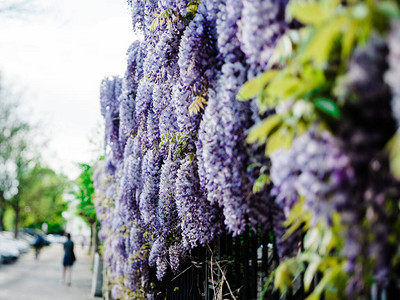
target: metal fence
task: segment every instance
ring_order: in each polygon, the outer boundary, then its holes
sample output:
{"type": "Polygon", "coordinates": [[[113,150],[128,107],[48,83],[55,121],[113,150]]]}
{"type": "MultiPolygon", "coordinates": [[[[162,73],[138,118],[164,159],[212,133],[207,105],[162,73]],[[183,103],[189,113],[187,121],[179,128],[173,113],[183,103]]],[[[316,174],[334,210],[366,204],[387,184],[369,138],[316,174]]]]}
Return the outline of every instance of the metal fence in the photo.
{"type": "MultiPolygon", "coordinates": [[[[294,292],[288,292],[283,296],[270,288],[264,289],[265,284],[272,272],[279,263],[277,251],[271,235],[262,236],[258,230],[257,234],[249,228],[239,237],[233,237],[229,235],[223,235],[210,245],[193,249],[185,264],[181,266],[180,272],[176,274],[169,273],[163,281],[157,284],[155,296],[155,300],[195,300],[199,299],[212,300],[224,300],[228,299],[253,300],[269,299],[276,300],[282,299],[289,300],[298,300],[305,299],[317,284],[320,278],[316,275],[311,289],[307,294],[302,287],[302,278],[299,278],[294,292]]],[[[400,286],[392,282],[385,288],[374,285],[368,298],[372,300],[400,300],[400,286]]]]}
{"type": "MultiPolygon", "coordinates": [[[[210,245],[193,249],[186,263],[182,266],[181,271],[177,274],[170,273],[157,287],[156,299],[204,299],[208,300],[217,299],[261,299],[265,284],[273,269],[278,265],[278,255],[271,236],[263,236],[249,228],[241,236],[233,238],[229,235],[223,235],[210,245]]],[[[271,290],[266,290],[263,299],[279,299],[281,295],[271,290]]],[[[296,299],[301,299],[300,295],[296,294],[296,299]]],[[[290,299],[291,295],[286,298],[290,299]]]]}

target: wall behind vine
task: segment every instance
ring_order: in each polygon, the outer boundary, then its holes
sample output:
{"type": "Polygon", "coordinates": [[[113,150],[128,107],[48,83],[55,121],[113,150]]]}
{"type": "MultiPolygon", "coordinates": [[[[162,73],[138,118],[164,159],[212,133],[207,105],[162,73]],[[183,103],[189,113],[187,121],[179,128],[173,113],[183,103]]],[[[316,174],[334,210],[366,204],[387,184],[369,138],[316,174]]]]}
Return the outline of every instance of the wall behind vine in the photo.
{"type": "Polygon", "coordinates": [[[155,268],[157,279],[162,280],[168,269],[176,271],[193,248],[206,245],[224,232],[241,235],[248,224],[274,236],[280,259],[272,284],[283,293],[292,288],[295,279],[302,272],[304,289],[308,290],[316,272],[323,277],[309,299],[316,299],[321,296],[343,298],[351,296],[368,297],[372,283],[386,285],[395,278],[398,265],[398,241],[400,233],[398,163],[399,144],[396,134],[400,117],[399,103],[400,11],[396,1],[284,1],[272,0],[128,1],[132,14],[133,29],[143,33],[144,41],[134,41],[127,52],[127,69],[124,76],[103,79],[100,92],[101,112],[105,120],[106,157],[103,165],[97,164],[95,176],[97,214],[102,226],[101,237],[104,244],[104,259],[109,268],[109,279],[115,299],[151,297],[153,284],[149,275],[151,268],[155,268]]]}

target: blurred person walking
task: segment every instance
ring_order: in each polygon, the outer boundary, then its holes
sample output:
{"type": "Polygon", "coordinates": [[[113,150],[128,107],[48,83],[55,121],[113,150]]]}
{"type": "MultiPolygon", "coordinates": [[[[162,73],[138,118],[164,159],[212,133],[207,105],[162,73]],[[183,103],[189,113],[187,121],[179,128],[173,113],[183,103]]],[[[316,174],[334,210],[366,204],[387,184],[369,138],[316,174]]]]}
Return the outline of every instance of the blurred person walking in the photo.
{"type": "Polygon", "coordinates": [[[44,244],[44,240],[38,233],[35,238],[35,241],[32,246],[35,248],[35,259],[38,260],[40,251],[42,247],[43,247],[45,243],[44,244]]]}
{"type": "Polygon", "coordinates": [[[76,260],[74,252],[74,244],[69,233],[66,234],[67,240],[64,244],[64,249],[63,266],[62,281],[63,285],[65,282],[69,287],[71,284],[71,278],[72,266],[76,260]]]}

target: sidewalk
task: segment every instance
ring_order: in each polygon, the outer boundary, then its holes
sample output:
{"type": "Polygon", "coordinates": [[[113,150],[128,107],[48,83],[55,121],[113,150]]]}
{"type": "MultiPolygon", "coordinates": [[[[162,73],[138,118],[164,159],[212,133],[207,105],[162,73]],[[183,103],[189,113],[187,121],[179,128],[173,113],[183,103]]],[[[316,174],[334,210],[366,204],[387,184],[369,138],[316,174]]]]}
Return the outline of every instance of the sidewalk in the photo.
{"type": "Polygon", "coordinates": [[[90,297],[92,274],[91,269],[90,258],[87,254],[87,248],[83,249],[80,245],[75,245],[75,254],[77,260],[72,269],[72,282],[71,286],[66,286],[61,284],[63,249],[63,245],[56,244],[43,248],[37,261],[35,260],[33,250],[22,256],[15,263],[4,265],[0,265],[0,300],[82,300],[102,299],[90,297]]]}

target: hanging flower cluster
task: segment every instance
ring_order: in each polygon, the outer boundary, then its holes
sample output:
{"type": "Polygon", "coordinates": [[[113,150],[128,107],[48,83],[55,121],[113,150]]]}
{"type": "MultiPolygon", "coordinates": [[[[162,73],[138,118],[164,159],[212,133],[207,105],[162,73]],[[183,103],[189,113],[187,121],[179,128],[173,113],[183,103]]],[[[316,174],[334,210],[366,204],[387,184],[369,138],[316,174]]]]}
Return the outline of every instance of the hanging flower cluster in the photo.
{"type": "MultiPolygon", "coordinates": [[[[124,78],[113,77],[104,79],[101,86],[101,99],[102,113],[106,123],[106,162],[103,171],[108,175],[108,186],[112,188],[98,205],[98,211],[102,225],[102,237],[106,243],[105,260],[114,266],[111,270],[116,295],[125,293],[127,288],[133,293],[149,287],[148,268],[155,266],[158,281],[164,277],[168,269],[177,270],[181,262],[193,248],[211,242],[225,229],[237,236],[244,231],[252,210],[251,204],[255,197],[252,190],[253,179],[247,176],[247,166],[252,162],[245,141],[246,129],[253,125],[251,104],[235,100],[237,92],[247,79],[250,64],[254,75],[266,62],[279,35],[284,31],[283,9],[285,4],[278,1],[264,7],[261,1],[253,1],[247,4],[259,6],[269,13],[270,18],[267,22],[260,21],[248,28],[251,17],[246,11],[244,2],[235,0],[220,1],[129,1],[132,11],[133,26],[144,33],[144,40],[134,42],[127,51],[128,66],[124,78]],[[261,42],[266,53],[260,57],[248,50],[248,36],[238,33],[258,25],[261,29],[275,23],[280,30],[273,34],[264,35],[261,42]],[[104,209],[102,202],[107,202],[113,209],[104,209]]],[[[265,228],[269,221],[264,215],[265,228]]],[[[102,189],[100,182],[97,189],[102,189]]]]}
{"type": "Polygon", "coordinates": [[[296,278],[304,271],[304,289],[308,290],[318,271],[323,277],[311,297],[368,297],[373,281],[385,287],[393,274],[400,228],[399,211],[400,184],[396,167],[400,160],[400,139],[391,140],[399,127],[399,68],[400,22],[390,19],[400,15],[400,10],[394,2],[335,1],[273,0],[134,1],[127,1],[131,8],[133,27],[143,33],[145,39],[132,43],[127,53],[127,69],[123,78],[115,77],[103,79],[100,95],[101,112],[105,120],[106,153],[104,166],[96,170],[97,213],[102,226],[101,232],[115,299],[124,295],[141,298],[150,295],[153,269],[157,279],[161,281],[169,270],[176,271],[193,248],[206,245],[223,232],[241,235],[249,224],[273,235],[281,264],[276,268],[275,286],[283,292],[297,288],[286,278],[296,278]]]}
{"type": "Polygon", "coordinates": [[[260,114],[266,114],[265,118],[251,129],[247,141],[263,144],[270,161],[271,196],[275,197],[275,203],[283,209],[288,228],[285,234],[287,247],[300,232],[304,233],[303,250],[286,257],[276,269],[275,286],[282,292],[295,288],[288,278],[294,279],[304,271],[304,287],[307,292],[313,281],[317,284],[309,298],[330,297],[346,298],[350,297],[371,298],[371,284],[375,283],[382,287],[387,287],[396,275],[398,254],[400,182],[396,178],[396,159],[399,148],[398,139],[393,137],[398,129],[397,95],[399,79],[396,75],[398,58],[398,21],[391,22],[390,18],[399,16],[388,11],[399,12],[399,7],[394,2],[382,4],[375,0],[367,4],[361,1],[313,1],[291,0],[288,5],[287,12],[294,29],[288,30],[280,40],[269,61],[265,72],[246,83],[238,93],[238,100],[246,100],[256,97],[260,114]],[[313,277],[319,271],[322,277],[319,283],[313,277]],[[387,39],[381,38],[382,34],[387,34],[387,39]]]}

